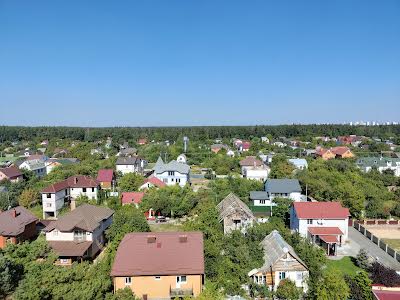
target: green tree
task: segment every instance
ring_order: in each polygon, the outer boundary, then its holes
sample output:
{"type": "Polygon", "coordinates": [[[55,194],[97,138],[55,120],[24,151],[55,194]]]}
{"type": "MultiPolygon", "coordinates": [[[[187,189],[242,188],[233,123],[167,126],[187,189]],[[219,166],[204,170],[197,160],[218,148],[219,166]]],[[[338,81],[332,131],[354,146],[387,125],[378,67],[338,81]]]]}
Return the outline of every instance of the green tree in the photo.
{"type": "Polygon", "coordinates": [[[144,181],[144,177],[139,174],[135,173],[128,173],[124,175],[118,180],[118,185],[120,190],[123,192],[137,191],[140,186],[142,185],[144,181]]]}
{"type": "Polygon", "coordinates": [[[18,198],[19,205],[23,206],[24,207],[29,207],[36,202],[39,198],[39,193],[36,191],[32,189],[25,189],[18,198]]]}
{"type": "Polygon", "coordinates": [[[1,298],[12,293],[17,286],[23,275],[23,266],[14,262],[6,257],[0,253],[0,296],[1,298]]]}
{"type": "Polygon", "coordinates": [[[276,296],[278,299],[293,300],[298,300],[300,297],[302,293],[301,289],[297,288],[294,282],[288,279],[285,279],[280,282],[276,292],[276,296]]]}
{"type": "Polygon", "coordinates": [[[372,282],[369,278],[368,273],[364,271],[359,271],[354,277],[346,276],[346,282],[348,283],[350,290],[350,298],[354,300],[371,300],[373,299],[371,286],[372,282]]]}
{"type": "Polygon", "coordinates": [[[335,270],[336,271],[324,272],[322,278],[319,283],[316,289],[315,299],[320,300],[341,300],[346,299],[350,296],[349,288],[346,283],[341,273],[335,270]]]}
{"type": "Polygon", "coordinates": [[[271,172],[269,176],[271,178],[288,178],[292,176],[294,170],[295,170],[294,166],[287,161],[287,159],[286,155],[275,155],[273,159],[271,167],[271,172]]]}
{"type": "Polygon", "coordinates": [[[369,257],[367,252],[366,249],[362,248],[359,251],[359,252],[356,257],[356,265],[364,270],[368,270],[370,266],[369,257]]]}
{"type": "Polygon", "coordinates": [[[106,232],[106,235],[109,240],[121,240],[126,233],[133,232],[144,232],[151,231],[145,217],[142,211],[133,206],[129,205],[125,205],[120,207],[115,211],[112,224],[106,232]]]}

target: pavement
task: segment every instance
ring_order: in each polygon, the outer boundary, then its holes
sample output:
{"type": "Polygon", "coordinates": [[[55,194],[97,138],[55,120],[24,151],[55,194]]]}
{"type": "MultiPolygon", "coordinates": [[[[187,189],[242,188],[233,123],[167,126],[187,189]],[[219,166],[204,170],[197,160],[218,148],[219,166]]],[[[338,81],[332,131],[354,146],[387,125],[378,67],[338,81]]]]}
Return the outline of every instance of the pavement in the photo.
{"type": "Polygon", "coordinates": [[[347,254],[352,256],[356,256],[360,248],[366,249],[367,253],[376,260],[387,267],[389,267],[397,271],[400,271],[400,263],[380,248],[370,240],[354,228],[349,226],[348,231],[349,229],[348,235],[349,243],[351,254],[347,254]]]}

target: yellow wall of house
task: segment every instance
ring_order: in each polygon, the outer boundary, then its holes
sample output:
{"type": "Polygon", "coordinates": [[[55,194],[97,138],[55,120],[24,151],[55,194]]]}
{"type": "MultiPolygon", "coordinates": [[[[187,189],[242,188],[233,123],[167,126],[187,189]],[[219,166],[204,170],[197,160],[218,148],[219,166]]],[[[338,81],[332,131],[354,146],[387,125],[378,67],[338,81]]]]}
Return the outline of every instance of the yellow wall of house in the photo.
{"type": "MultiPolygon", "coordinates": [[[[140,298],[147,294],[148,299],[157,298],[168,298],[170,295],[170,288],[176,288],[176,276],[160,276],[160,280],[156,280],[154,276],[134,276],[131,281],[131,285],[130,287],[135,295],[140,298]]],[[[181,289],[193,289],[193,295],[197,296],[201,293],[202,287],[202,275],[187,275],[187,281],[184,285],[183,282],[180,286],[181,289]]],[[[122,288],[129,287],[125,283],[125,277],[113,277],[114,291],[122,288]]]]}
{"type": "Polygon", "coordinates": [[[345,152],[342,156],[342,158],[353,158],[354,156],[354,154],[350,151],[345,152]]]}

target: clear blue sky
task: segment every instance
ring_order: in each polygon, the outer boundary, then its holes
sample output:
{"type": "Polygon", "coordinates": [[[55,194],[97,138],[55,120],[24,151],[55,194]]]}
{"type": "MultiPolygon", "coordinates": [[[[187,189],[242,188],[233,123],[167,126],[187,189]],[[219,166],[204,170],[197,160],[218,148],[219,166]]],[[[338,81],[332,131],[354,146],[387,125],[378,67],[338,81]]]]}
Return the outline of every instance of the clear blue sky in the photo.
{"type": "Polygon", "coordinates": [[[142,126],[181,125],[229,125],[338,122],[357,120],[399,120],[400,102],[400,0],[287,1],[235,1],[231,0],[189,1],[185,0],[135,1],[53,1],[26,1],[0,0],[0,124],[17,125],[142,126]]]}

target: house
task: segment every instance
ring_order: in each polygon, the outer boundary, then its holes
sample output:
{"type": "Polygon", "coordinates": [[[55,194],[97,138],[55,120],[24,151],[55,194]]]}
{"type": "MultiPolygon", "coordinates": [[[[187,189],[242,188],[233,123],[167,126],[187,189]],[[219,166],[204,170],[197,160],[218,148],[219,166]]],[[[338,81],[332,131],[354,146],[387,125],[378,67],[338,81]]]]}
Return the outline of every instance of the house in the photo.
{"type": "Polygon", "coordinates": [[[351,145],[355,147],[357,147],[362,141],[362,137],[359,137],[355,135],[351,135],[347,136],[339,136],[337,139],[337,143],[341,145],[351,145]]]}
{"type": "Polygon", "coordinates": [[[49,158],[45,163],[46,169],[46,173],[49,174],[54,168],[67,165],[75,164],[79,162],[79,160],[75,158],[49,158]]]}
{"type": "Polygon", "coordinates": [[[102,189],[110,189],[114,186],[115,182],[115,175],[114,170],[110,169],[101,169],[98,171],[97,180],[99,182],[102,189]]]}
{"type": "Polygon", "coordinates": [[[126,157],[131,156],[135,156],[137,153],[137,149],[135,148],[127,147],[129,148],[124,148],[120,149],[120,150],[117,154],[116,156],[126,157]]]}
{"type": "Polygon", "coordinates": [[[142,138],[138,140],[138,144],[141,145],[146,145],[148,142],[146,138],[142,138]]]}
{"type": "Polygon", "coordinates": [[[243,142],[240,148],[239,149],[240,152],[246,152],[250,150],[251,146],[251,142],[247,141],[243,141],[243,142]]]}
{"type": "Polygon", "coordinates": [[[289,244],[285,241],[277,230],[273,230],[270,234],[266,236],[260,244],[263,250],[264,256],[263,254],[264,263],[262,267],[250,271],[248,275],[255,284],[267,286],[271,291],[276,291],[281,281],[285,279],[294,282],[296,286],[306,292],[308,288],[307,284],[307,280],[309,276],[309,272],[307,266],[300,258],[289,244]]]}
{"type": "Polygon", "coordinates": [[[295,166],[295,168],[299,170],[303,170],[308,168],[308,164],[306,159],[295,158],[293,159],[288,159],[288,162],[295,166]]]}
{"type": "Polygon", "coordinates": [[[145,193],[143,192],[123,192],[121,197],[121,201],[122,205],[125,205],[134,204],[137,208],[140,203],[141,203],[145,193]]]}
{"type": "Polygon", "coordinates": [[[49,141],[47,140],[45,140],[41,142],[40,145],[42,146],[46,146],[46,148],[49,144],[49,141]]]}
{"type": "Polygon", "coordinates": [[[57,218],[59,210],[63,207],[65,203],[71,204],[72,209],[75,203],[75,199],[80,196],[85,196],[93,200],[97,200],[99,190],[100,186],[98,181],[88,176],[78,175],[76,176],[72,176],[64,180],[51,185],[47,187],[41,191],[42,198],[43,214],[43,219],[50,218],[57,218]]]}
{"type": "Polygon", "coordinates": [[[190,166],[185,163],[180,163],[174,160],[168,163],[164,163],[160,156],[153,169],[154,171],[154,177],[155,177],[162,181],[167,185],[175,185],[177,184],[182,187],[189,183],[190,183],[190,166]]]}
{"type": "Polygon", "coordinates": [[[69,151],[67,149],[57,148],[54,151],[54,153],[52,157],[53,158],[66,157],[68,155],[69,151]]]}
{"type": "Polygon", "coordinates": [[[12,208],[6,211],[0,212],[0,249],[3,249],[8,243],[17,244],[26,240],[31,239],[37,235],[36,227],[36,223],[38,220],[30,211],[21,206],[17,206],[19,207],[12,208]]]}
{"type": "Polygon", "coordinates": [[[139,191],[140,190],[148,189],[153,187],[160,188],[165,187],[166,185],[164,182],[153,176],[150,177],[144,180],[144,183],[139,187],[139,191]]]}
{"type": "Polygon", "coordinates": [[[336,157],[336,153],[335,155],[330,149],[325,149],[321,147],[318,147],[316,150],[315,155],[316,157],[320,157],[324,160],[327,160],[332,159],[336,157]]]}
{"type": "Polygon", "coordinates": [[[265,184],[265,190],[268,194],[270,200],[273,201],[273,199],[277,197],[288,198],[292,199],[294,201],[303,201],[301,194],[302,190],[298,180],[296,179],[268,179],[265,184]]]}
{"type": "Polygon", "coordinates": [[[398,286],[392,287],[388,287],[378,284],[372,284],[372,290],[373,300],[395,300],[400,299],[400,287],[398,286]]]}
{"type": "Polygon", "coordinates": [[[59,218],[58,220],[50,223],[44,230],[46,234],[46,239],[52,249],[57,253],[58,257],[57,264],[64,265],[69,265],[74,261],[94,258],[103,247],[105,243],[104,231],[111,225],[114,211],[108,208],[84,204],[59,218]]]}
{"type": "Polygon", "coordinates": [[[355,156],[348,147],[342,146],[338,147],[335,147],[331,148],[331,152],[337,156],[335,157],[344,158],[353,158],[355,156]]]}
{"type": "Polygon", "coordinates": [[[5,180],[7,180],[11,182],[18,182],[23,180],[23,175],[21,171],[16,167],[14,166],[9,166],[11,167],[4,168],[0,168],[0,181],[5,180]]]}
{"type": "Polygon", "coordinates": [[[254,156],[247,156],[247,157],[239,162],[239,163],[241,167],[241,171],[244,178],[246,178],[254,180],[265,181],[268,177],[269,172],[269,168],[262,163],[263,162],[259,160],[254,156]]]}
{"type": "Polygon", "coordinates": [[[256,167],[261,166],[263,165],[262,161],[258,160],[255,156],[247,156],[247,157],[239,162],[243,174],[243,170],[248,167],[256,167]]]}
{"type": "Polygon", "coordinates": [[[173,299],[187,297],[196,297],[201,293],[204,282],[204,261],[203,234],[200,232],[143,232],[139,233],[129,233],[125,235],[118,248],[111,271],[112,281],[113,279],[114,292],[120,289],[130,288],[135,295],[141,299],[153,300],[166,299],[173,299]]]}
{"type": "Polygon", "coordinates": [[[376,169],[381,173],[387,170],[389,170],[393,171],[394,175],[398,177],[399,175],[400,177],[400,158],[380,157],[362,157],[364,158],[360,158],[356,161],[356,165],[364,172],[368,172],[375,168],[376,169]]]}
{"type": "Polygon", "coordinates": [[[31,171],[38,177],[42,177],[46,175],[46,166],[44,161],[38,159],[35,159],[31,160],[26,160],[19,165],[19,169],[25,169],[31,171]]]}
{"type": "Polygon", "coordinates": [[[302,236],[308,239],[324,248],[328,255],[337,255],[337,248],[342,246],[348,238],[348,219],[350,215],[348,208],[343,207],[339,202],[293,202],[290,213],[290,229],[298,233],[302,236]]]}
{"type": "Polygon", "coordinates": [[[252,205],[249,205],[249,207],[259,223],[264,223],[268,221],[269,217],[271,217],[272,216],[273,208],[277,204],[272,201],[271,201],[267,192],[263,191],[251,191],[250,193],[250,197],[249,197],[252,202],[252,205]]]}
{"type": "Polygon", "coordinates": [[[186,165],[187,161],[187,158],[185,154],[180,154],[177,158],[177,162],[181,163],[185,163],[186,165]]]}
{"type": "Polygon", "coordinates": [[[248,227],[252,225],[256,220],[252,212],[247,205],[240,200],[235,194],[231,193],[226,197],[217,205],[217,209],[219,213],[219,221],[223,223],[224,230],[224,234],[228,234],[234,230],[239,230],[244,233],[246,232],[248,227]]]}
{"type": "Polygon", "coordinates": [[[147,163],[145,160],[137,156],[134,156],[130,157],[119,157],[116,162],[116,170],[117,172],[121,172],[122,174],[133,173],[138,173],[142,174],[145,166],[147,163]]]}
{"type": "Polygon", "coordinates": [[[225,149],[227,152],[229,149],[229,147],[227,145],[223,144],[214,144],[210,146],[212,152],[216,153],[217,154],[220,150],[225,149]]]}
{"type": "Polygon", "coordinates": [[[283,148],[287,146],[287,144],[279,141],[277,141],[273,143],[273,145],[279,147],[279,148],[283,148]]]}
{"type": "Polygon", "coordinates": [[[261,138],[261,142],[269,144],[270,142],[269,138],[265,136],[264,136],[262,137],[261,138]]]}

